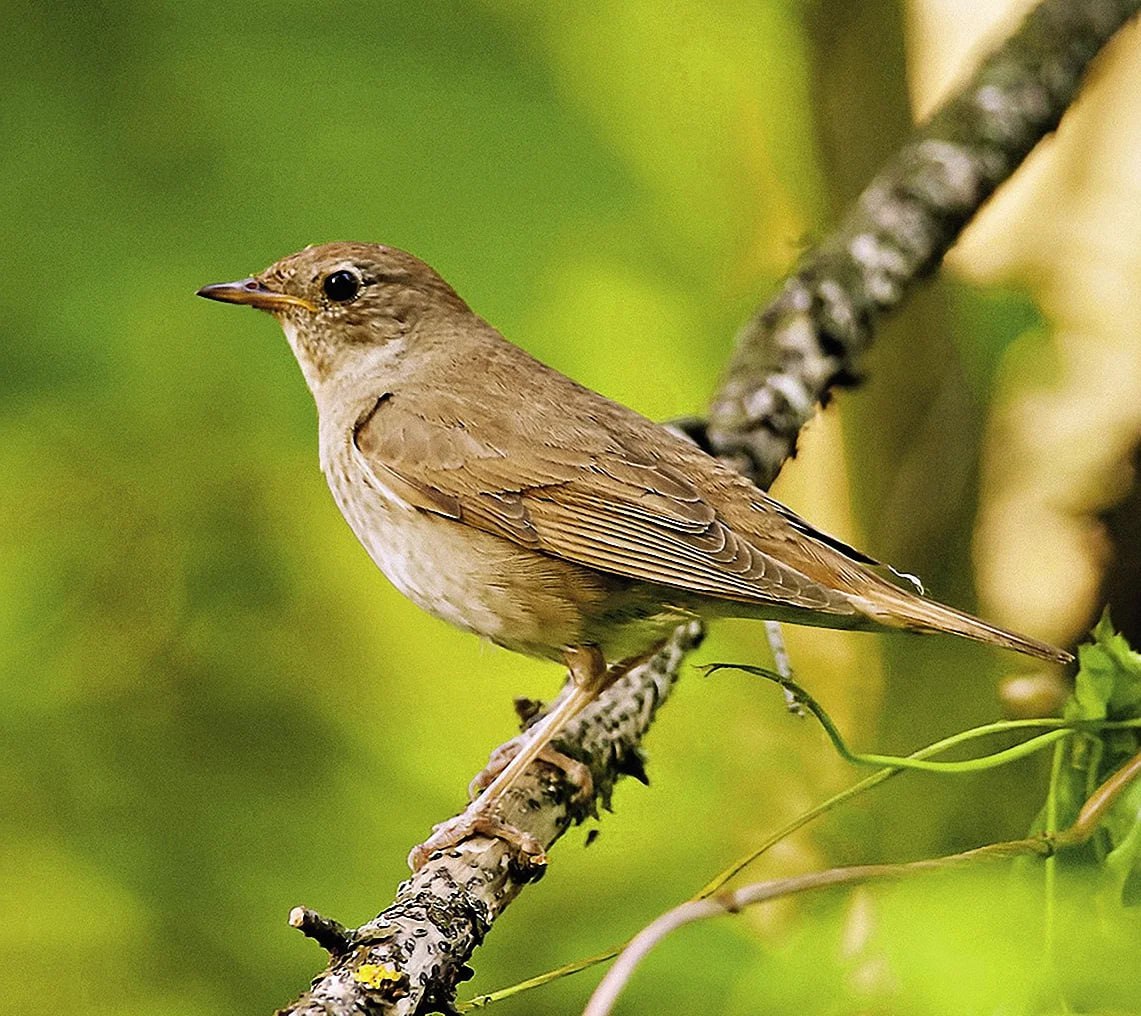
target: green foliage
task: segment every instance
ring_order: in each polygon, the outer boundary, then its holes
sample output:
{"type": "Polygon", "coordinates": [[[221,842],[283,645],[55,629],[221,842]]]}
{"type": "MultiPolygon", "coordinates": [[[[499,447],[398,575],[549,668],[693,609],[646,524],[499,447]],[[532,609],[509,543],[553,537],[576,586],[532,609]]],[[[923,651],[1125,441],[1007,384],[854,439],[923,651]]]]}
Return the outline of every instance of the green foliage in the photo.
{"type": "MultiPolygon", "coordinates": [[[[1073,692],[1065,707],[1064,717],[1069,721],[1116,722],[1141,719],[1141,654],[1132,649],[1125,638],[1114,631],[1107,609],[1093,631],[1093,640],[1079,648],[1080,667],[1073,692]]],[[[1090,792],[1141,749],[1141,733],[1136,729],[1112,729],[1069,740],[1058,748],[1049,800],[1038,820],[1038,828],[1061,828],[1075,821],[1090,792]]],[[[1135,780],[1112,805],[1096,834],[1093,848],[1104,874],[1102,898],[1132,907],[1141,902],[1141,780],[1135,780]]]]}
{"type": "Polygon", "coordinates": [[[992,388],[1005,357],[1018,360],[1016,364],[1008,364],[1008,368],[1024,377],[1028,374],[1048,380],[1057,373],[1047,325],[1034,301],[1024,292],[1008,289],[983,290],[952,283],[946,286],[960,324],[953,335],[963,368],[977,399],[986,401],[993,395],[992,388]]]}
{"type": "MultiPolygon", "coordinates": [[[[383,582],[338,516],[317,469],[312,404],[273,322],[193,298],[200,284],[242,276],[311,241],[354,238],[393,242],[427,257],[507,336],[587,383],[657,418],[699,412],[717,379],[734,330],[823,223],[825,180],[816,148],[813,43],[798,2],[521,4],[500,1],[340,6],[282,2],[6,5],[0,52],[3,280],[0,284],[0,891],[0,955],[10,1010],[188,1016],[267,1012],[297,992],[322,959],[284,920],[302,902],[354,924],[370,917],[404,875],[406,850],[462,802],[466,781],[513,730],[512,695],[551,696],[560,678],[556,669],[495,651],[419,613],[383,582]]],[[[684,681],[650,740],[652,789],[623,785],[596,844],[581,851],[574,831],[541,886],[524,894],[478,955],[477,992],[619,941],[774,827],[848,780],[817,731],[789,720],[751,680],[684,681]]],[[[727,927],[644,980],[629,1012],[706,1011],[711,990],[728,1011],[755,1011],[759,978],[796,974],[787,991],[828,1009],[812,980],[841,941],[842,913],[821,906],[789,938],[801,953],[770,949],[784,928],[727,927]]],[[[977,829],[1026,825],[1030,803],[974,811],[929,793],[902,822],[885,823],[872,800],[838,819],[831,843],[795,842],[789,863],[889,850],[923,822],[932,830],[923,849],[952,848],[977,829]]],[[[994,702],[961,692],[963,673],[987,680],[995,663],[981,650],[901,640],[938,680],[915,679],[905,702],[938,717],[947,704],[989,719],[994,702]]],[[[881,706],[873,638],[812,632],[823,663],[804,667],[816,690],[835,681],[831,655],[852,664],[857,727],[881,706]]],[[[970,374],[985,375],[1026,309],[997,300],[970,374]]],[[[711,636],[706,658],[764,660],[759,631],[727,623],[711,636]]],[[[572,1011],[584,991],[577,980],[512,1005],[529,1014],[572,1011]]],[[[882,5],[885,31],[898,31],[896,5],[882,5]]],[[[955,938],[970,943],[975,926],[960,914],[955,938]]],[[[919,527],[923,545],[940,546],[940,529],[919,527]]],[[[965,585],[966,556],[945,555],[965,585]]],[[[894,463],[880,459],[870,472],[895,478],[894,463]]]]}
{"type": "MultiPolygon", "coordinates": [[[[1137,718],[1141,711],[1141,654],[1131,648],[1124,636],[1114,631],[1107,609],[1092,633],[1093,641],[1079,648],[1080,665],[1073,694],[1067,703],[1064,714],[1069,720],[1123,720],[1137,718]]],[[[1105,760],[1110,766],[1136,749],[1135,734],[1122,731],[1111,736],[1110,750],[1113,757],[1105,760]]]]}
{"type": "MultiPolygon", "coordinates": [[[[1129,996],[1137,980],[1125,959],[1141,940],[1141,926],[1125,915],[1135,896],[1139,816],[1137,763],[1141,724],[1138,708],[1141,657],[1113,630],[1107,612],[1081,651],[1081,668],[1063,717],[1000,721],[955,734],[904,757],[852,752],[823,706],[802,687],[765,668],[721,663],[704,666],[705,674],[735,670],[782,685],[820,723],[838,754],[849,762],[883,768],[794,819],[713,878],[690,901],[708,900],[806,824],[846,806],[893,776],[906,771],[961,775],[1005,765],[1056,744],[1052,779],[1035,838],[981,848],[969,857],[937,859],[934,867],[887,866],[903,885],[890,889],[877,879],[853,895],[871,893],[877,900],[862,964],[847,965],[838,932],[825,931],[817,901],[807,900],[804,910],[813,914],[810,940],[794,947],[795,963],[775,975],[771,967],[784,961],[798,929],[784,929],[784,949],[754,957],[745,983],[758,982],[767,1012],[832,1011],[833,1000],[873,993],[890,999],[894,1012],[927,1012],[936,998],[952,1013],[1036,1011],[1070,995],[1091,994],[1103,1006],[1129,996]],[[1000,734],[1047,729],[1016,745],[964,761],[948,762],[931,759],[965,744],[1000,734]],[[1025,860],[1008,875],[979,870],[984,859],[1004,861],[1013,856],[1025,860]],[[1095,895],[1102,899],[1101,919],[1092,931],[1085,919],[1086,901],[1095,895]],[[1091,993],[1084,980],[1089,965],[1112,967],[1091,993]],[[1080,852],[1092,834],[1110,844],[1091,860],[1080,852]],[[1026,932],[1012,943],[1008,925],[1015,914],[1026,932]],[[1042,873],[1043,839],[1055,844],[1042,873]],[[1128,969],[1122,973],[1109,957],[1122,957],[1128,969]],[[1061,879],[1056,869],[1058,856],[1067,859],[1061,879]],[[1001,915],[989,905],[1001,894],[1001,915]],[[1059,939],[1066,939],[1063,962],[1059,939]],[[1095,959],[1069,962],[1076,955],[1095,959]]],[[[500,1003],[616,958],[622,945],[462,1004],[461,1013],[500,1003]]],[[[656,951],[677,949],[669,940],[656,951]]]]}

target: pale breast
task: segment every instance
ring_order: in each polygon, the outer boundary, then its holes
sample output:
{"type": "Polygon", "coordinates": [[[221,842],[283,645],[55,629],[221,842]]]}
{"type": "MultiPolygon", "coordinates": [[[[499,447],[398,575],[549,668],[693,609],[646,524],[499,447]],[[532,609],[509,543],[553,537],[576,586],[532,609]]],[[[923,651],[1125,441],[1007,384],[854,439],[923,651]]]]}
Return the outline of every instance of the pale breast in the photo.
{"type": "Polygon", "coordinates": [[[369,470],[349,441],[334,449],[324,448],[324,468],[332,493],[347,522],[376,564],[398,590],[427,612],[513,650],[557,660],[563,646],[594,642],[604,645],[614,640],[646,641],[632,630],[624,630],[641,615],[658,611],[634,608],[624,593],[627,583],[520,546],[464,524],[408,506],[369,470]]]}

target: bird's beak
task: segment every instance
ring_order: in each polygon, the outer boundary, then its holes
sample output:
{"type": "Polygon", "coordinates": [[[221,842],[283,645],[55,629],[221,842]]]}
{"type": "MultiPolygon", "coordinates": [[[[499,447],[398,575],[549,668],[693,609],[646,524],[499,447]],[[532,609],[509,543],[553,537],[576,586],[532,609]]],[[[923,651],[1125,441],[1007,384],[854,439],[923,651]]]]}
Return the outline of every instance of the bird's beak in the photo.
{"type": "Polygon", "coordinates": [[[272,312],[295,306],[314,312],[318,309],[310,302],[302,298],[268,289],[259,279],[251,277],[233,282],[215,284],[204,286],[197,291],[196,295],[217,301],[246,305],[272,312]]]}

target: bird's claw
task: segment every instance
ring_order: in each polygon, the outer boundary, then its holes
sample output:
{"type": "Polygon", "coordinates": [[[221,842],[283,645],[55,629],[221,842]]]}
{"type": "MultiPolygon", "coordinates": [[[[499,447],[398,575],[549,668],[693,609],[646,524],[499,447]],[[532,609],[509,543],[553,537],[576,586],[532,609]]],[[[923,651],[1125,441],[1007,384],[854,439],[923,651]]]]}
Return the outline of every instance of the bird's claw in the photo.
{"type": "Polygon", "coordinates": [[[541,842],[535,836],[475,808],[434,826],[432,835],[409,853],[408,864],[414,874],[436,853],[454,847],[470,837],[482,836],[502,840],[509,848],[509,862],[516,878],[522,882],[534,881],[542,875],[548,861],[541,842]]]}
{"type": "MultiPolygon", "coordinates": [[[[589,766],[557,750],[551,745],[546,745],[537,758],[562,772],[566,781],[573,789],[571,803],[576,805],[588,803],[593,796],[593,780],[589,766]]],[[[497,747],[490,755],[488,763],[471,781],[468,788],[469,799],[475,801],[507,766],[526,742],[529,733],[524,733],[497,747]]]]}

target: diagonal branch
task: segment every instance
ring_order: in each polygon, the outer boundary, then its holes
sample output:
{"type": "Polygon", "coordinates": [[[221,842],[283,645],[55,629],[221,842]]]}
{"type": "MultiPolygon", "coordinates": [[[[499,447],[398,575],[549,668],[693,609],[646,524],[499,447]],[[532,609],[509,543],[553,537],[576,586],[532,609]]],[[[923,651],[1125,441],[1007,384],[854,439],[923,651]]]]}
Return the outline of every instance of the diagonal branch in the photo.
{"type": "MultiPolygon", "coordinates": [[[[476,836],[447,851],[438,852],[399,888],[395,902],[369,923],[350,931],[304,907],[294,908],[289,921],[330,952],[330,966],[298,1002],[278,1014],[411,1014],[449,1008],[456,984],[471,975],[465,964],[501,912],[517,896],[531,873],[513,870],[512,849],[500,839],[476,836]]],[[[598,799],[605,803],[616,780],[623,775],[643,776],[638,744],[676,680],[683,657],[701,640],[700,624],[683,625],[653,659],[624,676],[565,729],[555,743],[591,767],[598,799]]],[[[533,835],[547,849],[582,815],[582,807],[570,804],[575,791],[557,771],[541,763],[531,767],[505,797],[500,813],[505,821],[533,835]]]]}
{"type": "MultiPolygon", "coordinates": [[[[1056,127],[1094,56],[1141,5],[1141,0],[1045,0],[942,109],[891,158],[837,229],[809,251],[774,300],[745,324],[721,390],[712,403],[709,425],[690,423],[685,430],[765,488],[795,447],[797,433],[829,391],[859,376],[859,358],[871,343],[876,319],[902,302],[912,285],[933,270],[965,225],[1036,144],[1056,127]]],[[[278,1014],[301,1016],[409,1016],[449,1008],[458,983],[470,976],[467,960],[531,873],[513,870],[507,847],[499,840],[475,837],[436,855],[399,888],[395,901],[373,920],[352,931],[299,907],[291,921],[329,950],[330,964],[306,993],[278,1014]]],[[[559,748],[590,765],[597,800],[605,804],[617,778],[642,772],[638,746],[672,687],[685,654],[701,639],[700,627],[680,628],[661,654],[617,683],[557,740],[559,748]]],[[[584,811],[569,804],[573,791],[551,769],[536,763],[504,803],[501,817],[549,847],[584,811]]]]}
{"type": "Polygon", "coordinates": [[[876,320],[899,305],[917,281],[932,273],[967,223],[1044,136],[1052,132],[1076,95],[1086,68],[1102,47],[1141,7],[1135,0],[1046,0],[1029,14],[1016,33],[981,63],[969,80],[908,138],[859,196],[838,227],[809,250],[774,300],[757,312],[742,329],[726,377],[711,406],[706,444],[766,488],[794,449],[799,431],[831,388],[849,386],[860,376],[859,359],[870,345],[876,320]]]}

